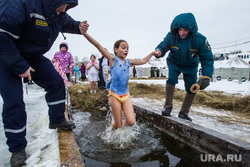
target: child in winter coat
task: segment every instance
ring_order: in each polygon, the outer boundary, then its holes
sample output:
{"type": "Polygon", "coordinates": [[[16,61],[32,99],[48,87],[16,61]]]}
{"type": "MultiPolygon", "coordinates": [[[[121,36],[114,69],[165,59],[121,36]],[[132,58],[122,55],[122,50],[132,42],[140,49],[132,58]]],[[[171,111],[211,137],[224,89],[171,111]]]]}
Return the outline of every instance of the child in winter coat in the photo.
{"type": "Polygon", "coordinates": [[[80,73],[79,68],[76,64],[74,68],[74,73],[77,81],[79,81],[80,77],[80,73]]]}
{"type": "Polygon", "coordinates": [[[70,79],[70,71],[74,69],[74,63],[73,58],[70,52],[68,52],[68,44],[64,42],[62,42],[59,47],[60,49],[60,51],[55,53],[54,57],[56,56],[60,63],[62,67],[62,68],[65,72],[68,79],[69,81],[70,79]]]}

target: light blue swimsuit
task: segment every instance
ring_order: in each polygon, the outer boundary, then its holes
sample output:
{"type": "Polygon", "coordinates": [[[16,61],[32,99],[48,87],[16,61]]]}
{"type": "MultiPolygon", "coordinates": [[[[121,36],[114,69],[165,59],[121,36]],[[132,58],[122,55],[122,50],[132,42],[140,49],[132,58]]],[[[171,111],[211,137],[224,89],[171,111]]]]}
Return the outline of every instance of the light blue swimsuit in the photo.
{"type": "Polygon", "coordinates": [[[129,59],[126,59],[126,63],[124,64],[118,57],[114,56],[115,60],[115,63],[110,69],[111,78],[108,84],[107,85],[107,89],[110,89],[116,93],[120,95],[124,95],[125,94],[129,91],[128,86],[128,82],[130,77],[129,73],[130,63],[129,59]]]}

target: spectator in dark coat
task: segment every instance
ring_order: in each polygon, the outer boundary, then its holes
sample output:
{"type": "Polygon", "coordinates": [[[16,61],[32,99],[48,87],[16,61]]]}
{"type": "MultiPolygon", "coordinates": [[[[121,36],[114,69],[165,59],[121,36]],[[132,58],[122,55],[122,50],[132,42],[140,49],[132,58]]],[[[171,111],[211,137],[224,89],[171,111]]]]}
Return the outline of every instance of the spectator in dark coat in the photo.
{"type": "Polygon", "coordinates": [[[81,79],[84,80],[86,79],[86,67],[83,62],[80,69],[81,75],[81,79]]]}

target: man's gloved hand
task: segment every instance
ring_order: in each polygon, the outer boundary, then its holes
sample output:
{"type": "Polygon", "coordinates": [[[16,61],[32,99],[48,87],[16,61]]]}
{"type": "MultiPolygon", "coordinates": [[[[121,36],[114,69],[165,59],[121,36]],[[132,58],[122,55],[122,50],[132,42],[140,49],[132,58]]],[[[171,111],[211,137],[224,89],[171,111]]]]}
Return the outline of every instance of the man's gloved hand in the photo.
{"type": "Polygon", "coordinates": [[[192,93],[196,93],[200,90],[204,90],[208,85],[209,87],[210,82],[210,78],[206,76],[202,76],[197,82],[198,83],[193,84],[190,89],[190,90],[192,93]]]}
{"type": "Polygon", "coordinates": [[[205,76],[201,76],[203,77],[200,77],[198,81],[197,80],[197,84],[200,86],[200,90],[204,90],[208,85],[209,87],[210,81],[210,77],[205,76]]]}

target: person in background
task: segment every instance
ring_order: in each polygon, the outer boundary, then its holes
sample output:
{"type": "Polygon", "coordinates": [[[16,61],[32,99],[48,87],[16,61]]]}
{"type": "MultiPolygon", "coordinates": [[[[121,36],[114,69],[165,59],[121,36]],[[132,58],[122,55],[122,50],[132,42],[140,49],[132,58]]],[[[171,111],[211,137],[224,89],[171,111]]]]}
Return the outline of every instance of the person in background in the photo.
{"type": "Polygon", "coordinates": [[[86,78],[86,67],[84,63],[83,62],[80,69],[81,75],[81,79],[84,81],[86,78]]]}
{"type": "Polygon", "coordinates": [[[80,77],[80,71],[78,65],[75,65],[74,69],[74,73],[76,81],[79,81],[80,77]]]}
{"type": "Polygon", "coordinates": [[[133,77],[137,77],[136,76],[137,71],[136,73],[136,67],[134,65],[133,67],[133,77]]]}
{"type": "Polygon", "coordinates": [[[49,122],[49,128],[52,129],[72,130],[75,126],[73,122],[67,121],[64,114],[65,110],[65,87],[63,79],[55,69],[50,60],[43,55],[50,49],[60,32],[76,34],[80,34],[81,22],[75,20],[65,12],[78,5],[78,0],[37,0],[33,1],[29,0],[0,0],[0,56],[0,93],[3,100],[2,115],[5,135],[7,139],[7,144],[11,153],[10,163],[12,167],[20,166],[24,165],[27,158],[25,149],[27,145],[26,135],[27,127],[27,117],[23,95],[23,89],[22,78],[27,78],[31,80],[30,68],[34,69],[32,80],[46,91],[45,98],[48,106],[49,122]]]}
{"type": "Polygon", "coordinates": [[[156,77],[155,76],[155,72],[153,67],[151,67],[150,72],[150,78],[156,77]]]}
{"type": "Polygon", "coordinates": [[[74,63],[73,58],[70,52],[68,52],[68,44],[65,42],[63,42],[59,45],[60,51],[55,53],[54,57],[58,57],[57,58],[59,61],[62,67],[65,72],[68,79],[70,82],[70,73],[71,75],[70,70],[71,72],[74,68],[74,63]]]}
{"type": "Polygon", "coordinates": [[[109,64],[109,62],[107,58],[103,56],[102,56],[99,63],[99,73],[98,73],[100,81],[99,82],[98,88],[102,89],[106,89],[108,74],[105,74],[105,70],[108,68],[109,64]]]}
{"type": "Polygon", "coordinates": [[[95,55],[91,55],[90,60],[90,61],[87,65],[86,69],[88,70],[88,80],[90,83],[90,93],[96,93],[97,89],[97,81],[99,81],[98,73],[99,67],[98,63],[96,61],[96,57],[95,55]]]}
{"type": "Polygon", "coordinates": [[[107,89],[109,89],[109,97],[114,121],[112,124],[112,129],[121,128],[123,124],[122,111],[124,112],[125,117],[125,121],[124,125],[131,126],[135,125],[135,116],[130,96],[128,88],[128,82],[130,77],[129,72],[130,66],[137,65],[145,64],[153,55],[157,55],[157,52],[154,51],[141,60],[135,59],[127,59],[128,51],[129,47],[127,42],[124,40],[119,40],[115,42],[114,47],[114,51],[115,55],[111,54],[94,39],[90,36],[87,32],[89,26],[87,22],[83,22],[81,28],[81,32],[86,39],[92,44],[100,51],[102,55],[108,59],[110,64],[110,70],[111,78],[107,85],[107,89]]]}
{"type": "Polygon", "coordinates": [[[164,71],[163,67],[160,67],[160,71],[161,77],[165,77],[163,73],[163,69],[164,71]]]}
{"type": "Polygon", "coordinates": [[[156,77],[160,77],[160,71],[158,67],[156,69],[156,77]]]}
{"type": "Polygon", "coordinates": [[[156,52],[158,52],[161,58],[165,55],[167,51],[171,51],[170,52],[167,58],[167,63],[169,71],[168,79],[166,83],[166,99],[164,107],[162,111],[162,115],[166,116],[170,116],[171,110],[172,112],[173,102],[172,104],[174,94],[175,86],[178,82],[178,77],[182,72],[185,85],[186,94],[181,107],[178,117],[187,120],[192,121],[188,114],[195,97],[195,93],[191,92],[190,88],[193,84],[197,83],[202,86],[199,88],[202,90],[208,86],[212,76],[214,59],[211,50],[211,48],[205,36],[199,33],[198,32],[198,28],[195,17],[192,13],[182,13],[174,18],[171,24],[171,29],[164,39],[156,48],[156,52]],[[199,60],[201,63],[202,71],[202,75],[198,82],[197,81],[197,76],[198,66],[199,60]]]}
{"type": "Polygon", "coordinates": [[[139,76],[137,77],[142,77],[142,74],[143,70],[141,66],[138,68],[138,74],[139,76]]]}
{"type": "Polygon", "coordinates": [[[55,56],[52,60],[52,62],[56,70],[62,77],[64,81],[65,87],[69,87],[68,88],[70,87],[70,83],[67,78],[66,74],[61,65],[59,59],[58,61],[57,56],[55,56]]]}
{"type": "Polygon", "coordinates": [[[198,73],[198,74],[199,79],[202,75],[202,70],[203,69],[199,68],[198,73]]]}

